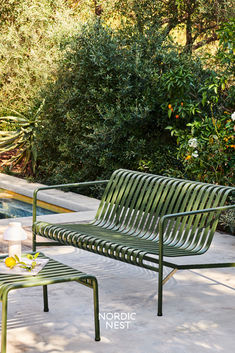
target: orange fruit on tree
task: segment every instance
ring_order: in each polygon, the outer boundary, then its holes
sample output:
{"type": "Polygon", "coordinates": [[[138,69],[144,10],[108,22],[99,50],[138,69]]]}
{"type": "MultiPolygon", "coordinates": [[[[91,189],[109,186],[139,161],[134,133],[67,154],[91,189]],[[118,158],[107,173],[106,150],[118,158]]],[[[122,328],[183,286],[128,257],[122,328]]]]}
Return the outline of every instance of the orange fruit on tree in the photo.
{"type": "Polygon", "coordinates": [[[185,159],[186,160],[188,160],[192,158],[191,155],[187,155],[185,159]]]}

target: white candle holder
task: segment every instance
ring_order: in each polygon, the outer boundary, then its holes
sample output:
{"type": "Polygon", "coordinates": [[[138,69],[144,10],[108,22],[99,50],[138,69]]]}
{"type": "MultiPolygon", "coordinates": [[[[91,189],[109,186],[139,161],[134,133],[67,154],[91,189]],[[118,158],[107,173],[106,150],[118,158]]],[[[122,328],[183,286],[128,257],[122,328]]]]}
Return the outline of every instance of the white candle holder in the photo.
{"type": "Polygon", "coordinates": [[[21,241],[27,239],[27,235],[23,228],[22,227],[20,222],[10,222],[8,227],[5,231],[3,235],[3,239],[8,241],[8,253],[10,257],[17,255],[21,260],[21,241]]]}

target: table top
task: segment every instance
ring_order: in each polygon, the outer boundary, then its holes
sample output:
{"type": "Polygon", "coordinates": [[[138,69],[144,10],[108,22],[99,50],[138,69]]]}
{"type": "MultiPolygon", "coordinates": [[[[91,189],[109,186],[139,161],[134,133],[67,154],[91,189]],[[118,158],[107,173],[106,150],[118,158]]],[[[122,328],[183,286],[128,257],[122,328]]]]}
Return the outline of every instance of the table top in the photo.
{"type": "MultiPolygon", "coordinates": [[[[0,273],[0,299],[3,292],[7,288],[8,291],[12,289],[23,288],[43,285],[47,285],[55,283],[59,283],[72,281],[76,281],[89,287],[92,287],[92,281],[95,277],[82,272],[44,255],[43,253],[39,253],[38,259],[49,259],[48,263],[43,267],[37,275],[28,275],[10,274],[0,273]]],[[[0,256],[0,260],[6,258],[6,255],[0,256]]],[[[30,254],[35,254],[34,252],[30,254]]]]}

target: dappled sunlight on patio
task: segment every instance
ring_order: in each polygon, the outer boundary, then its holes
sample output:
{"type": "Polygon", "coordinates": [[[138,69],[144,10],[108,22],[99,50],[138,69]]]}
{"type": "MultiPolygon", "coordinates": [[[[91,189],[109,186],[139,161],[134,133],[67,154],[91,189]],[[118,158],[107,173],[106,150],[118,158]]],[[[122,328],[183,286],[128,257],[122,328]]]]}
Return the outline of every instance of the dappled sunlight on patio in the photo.
{"type": "MultiPolygon", "coordinates": [[[[150,353],[229,353],[233,351],[234,304],[235,278],[233,269],[190,270],[178,271],[167,283],[164,288],[164,317],[157,317],[157,274],[152,272],[77,249],[67,247],[53,248],[43,248],[43,252],[57,260],[87,273],[91,273],[97,277],[99,283],[100,303],[101,342],[94,342],[93,314],[91,302],[92,294],[83,286],[73,283],[68,286],[57,284],[49,287],[49,313],[44,313],[40,288],[24,289],[11,293],[9,302],[8,341],[8,353],[53,353],[57,352],[76,353],[101,353],[105,352],[150,353]],[[121,312],[127,318],[132,316],[127,326],[125,322],[121,324],[121,312]]],[[[225,235],[217,234],[214,248],[218,249],[225,235]]],[[[235,238],[226,239],[232,248],[235,238]]],[[[207,259],[214,258],[213,250],[207,259]]],[[[227,252],[232,254],[232,249],[227,252]]]]}

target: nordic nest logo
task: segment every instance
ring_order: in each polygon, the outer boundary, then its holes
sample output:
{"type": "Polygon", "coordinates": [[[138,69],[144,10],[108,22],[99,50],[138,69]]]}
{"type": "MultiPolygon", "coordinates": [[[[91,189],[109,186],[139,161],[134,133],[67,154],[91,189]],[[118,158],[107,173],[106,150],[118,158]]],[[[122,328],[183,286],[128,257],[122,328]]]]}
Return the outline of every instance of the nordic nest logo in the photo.
{"type": "Polygon", "coordinates": [[[105,328],[108,329],[117,329],[115,330],[121,329],[121,330],[125,329],[129,329],[131,324],[134,320],[135,322],[136,314],[135,312],[130,313],[124,312],[118,313],[120,312],[106,312],[104,313],[100,313],[99,315],[99,319],[105,321],[105,328]]]}

